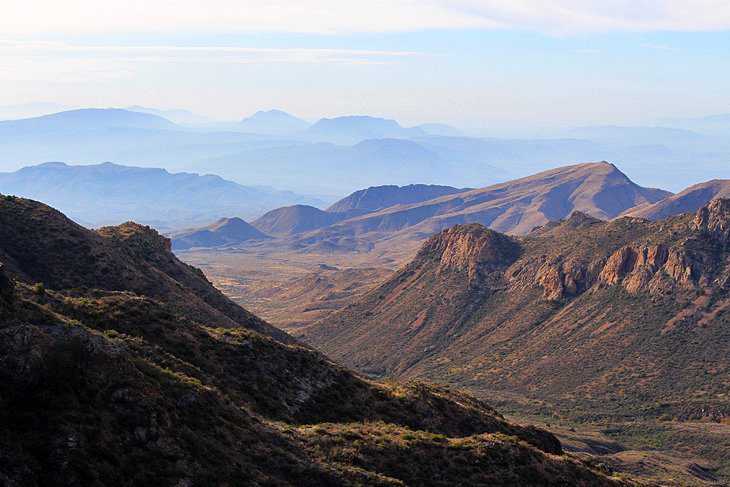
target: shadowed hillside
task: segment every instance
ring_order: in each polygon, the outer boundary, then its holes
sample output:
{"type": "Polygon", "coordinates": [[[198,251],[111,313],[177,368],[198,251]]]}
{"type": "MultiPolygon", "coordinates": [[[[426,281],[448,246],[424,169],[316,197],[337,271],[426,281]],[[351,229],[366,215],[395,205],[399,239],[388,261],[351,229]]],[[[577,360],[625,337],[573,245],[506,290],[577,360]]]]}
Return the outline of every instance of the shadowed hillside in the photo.
{"type": "Polygon", "coordinates": [[[198,270],[179,262],[170,251],[170,242],[149,228],[130,223],[93,232],[76,225],[54,209],[30,200],[2,196],[0,200],[0,458],[0,480],[8,485],[208,485],[392,485],[432,483],[438,474],[436,485],[508,483],[526,485],[612,485],[620,482],[564,454],[556,438],[543,430],[511,424],[477,398],[442,387],[391,382],[383,384],[367,381],[332,363],[316,352],[276,340],[293,341],[220,295],[198,270]]]}

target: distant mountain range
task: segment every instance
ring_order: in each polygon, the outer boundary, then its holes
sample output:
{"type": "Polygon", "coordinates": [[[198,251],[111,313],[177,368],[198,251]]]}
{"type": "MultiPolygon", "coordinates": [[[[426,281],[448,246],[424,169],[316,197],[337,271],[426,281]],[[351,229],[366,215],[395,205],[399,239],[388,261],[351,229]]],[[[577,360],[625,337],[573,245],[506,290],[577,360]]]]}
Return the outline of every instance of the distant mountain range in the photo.
{"type": "Polygon", "coordinates": [[[456,157],[448,161],[443,155],[419,142],[389,138],[364,140],[351,146],[325,143],[312,144],[294,143],[279,146],[250,149],[207,160],[190,167],[201,168],[239,180],[247,179],[259,183],[265,181],[274,186],[301,188],[311,193],[325,194],[335,188],[345,192],[358,190],[365,186],[377,186],[385,184],[406,185],[414,182],[422,182],[432,184],[446,183],[464,186],[494,182],[505,178],[508,173],[476,158],[472,161],[458,162],[456,157]]]}
{"type": "Polygon", "coordinates": [[[121,109],[101,109],[90,108],[66,111],[27,119],[0,121],[0,134],[16,134],[39,133],[58,134],[80,132],[96,132],[114,128],[119,129],[140,129],[171,130],[180,129],[181,127],[167,119],[160,116],[121,109]]]}
{"type": "Polygon", "coordinates": [[[237,128],[244,131],[262,134],[273,135],[279,135],[290,134],[304,130],[311,126],[310,123],[280,110],[270,110],[266,111],[260,111],[244,119],[239,123],[237,128]]]}
{"type": "Polygon", "coordinates": [[[219,124],[223,122],[214,118],[194,113],[187,110],[181,109],[161,110],[138,105],[135,105],[124,108],[129,111],[150,114],[162,117],[180,125],[200,126],[206,124],[219,124]]]}
{"type": "MultiPolygon", "coordinates": [[[[377,186],[357,191],[335,203],[325,210],[307,205],[292,205],[271,210],[251,223],[262,234],[278,238],[269,245],[281,245],[314,251],[336,252],[367,251],[377,246],[396,252],[455,224],[479,223],[497,231],[515,235],[524,235],[549,222],[566,218],[574,212],[581,212],[602,220],[610,220],[627,215],[655,219],[696,210],[714,198],[727,196],[730,190],[727,180],[715,180],[694,186],[676,195],[660,189],[641,187],[633,182],[611,163],[599,162],[562,167],[524,178],[478,189],[462,189],[437,185],[377,186]]],[[[221,245],[211,239],[209,246],[221,245]]]]}
{"type": "Polygon", "coordinates": [[[376,211],[383,208],[406,203],[412,203],[427,200],[440,195],[457,193],[461,190],[446,186],[411,185],[403,187],[391,186],[373,187],[358,191],[339,201],[326,210],[306,205],[292,205],[271,210],[254,221],[249,225],[241,219],[223,219],[210,226],[171,234],[173,249],[182,250],[194,247],[214,247],[227,244],[244,242],[253,239],[267,238],[271,236],[284,238],[329,226],[341,221],[376,211]]]}
{"type": "Polygon", "coordinates": [[[655,203],[672,194],[666,191],[638,186],[611,164],[601,162],[574,165],[551,170],[528,177],[487,187],[459,192],[409,205],[398,205],[351,219],[301,235],[301,243],[326,242],[336,247],[343,241],[350,246],[353,238],[362,240],[369,245],[388,238],[394,246],[396,240],[408,241],[425,238],[438,231],[456,224],[479,223],[502,232],[514,234],[526,234],[534,228],[550,221],[567,217],[574,211],[582,211],[602,219],[613,219],[629,209],[645,203],[655,203]]]}
{"type": "Polygon", "coordinates": [[[58,161],[24,168],[12,173],[0,173],[0,194],[10,194],[44,200],[62,209],[79,222],[93,226],[135,220],[156,226],[161,229],[171,229],[206,223],[226,215],[234,214],[244,218],[256,217],[273,208],[292,203],[320,204],[317,199],[271,188],[243,186],[214,175],[202,175],[187,173],[171,173],[163,169],[123,166],[110,163],[86,166],[70,166],[58,161]]]}
{"type": "Polygon", "coordinates": [[[505,139],[465,136],[448,126],[429,124],[408,128],[393,120],[363,116],[323,119],[311,126],[307,122],[280,111],[259,112],[241,122],[204,122],[194,114],[181,110],[164,111],[135,105],[130,109],[79,109],[28,119],[0,122],[0,170],[6,171],[51,160],[71,161],[77,164],[96,164],[105,161],[144,167],[165,167],[172,171],[215,173],[244,185],[276,186],[304,193],[325,195],[333,200],[363,187],[392,184],[405,185],[413,183],[444,184],[459,187],[479,187],[525,176],[557,166],[589,160],[617,160],[635,180],[677,191],[699,180],[726,177],[730,146],[722,131],[730,135],[730,126],[724,127],[721,117],[712,123],[720,129],[712,134],[680,128],[630,127],[599,127],[560,132],[563,138],[505,139]]]}
{"type": "Polygon", "coordinates": [[[367,116],[344,116],[330,119],[326,118],[321,119],[305,131],[302,136],[308,140],[319,141],[341,144],[353,144],[369,139],[381,139],[385,138],[402,139],[426,135],[426,131],[420,128],[404,128],[394,120],[367,116]]]}

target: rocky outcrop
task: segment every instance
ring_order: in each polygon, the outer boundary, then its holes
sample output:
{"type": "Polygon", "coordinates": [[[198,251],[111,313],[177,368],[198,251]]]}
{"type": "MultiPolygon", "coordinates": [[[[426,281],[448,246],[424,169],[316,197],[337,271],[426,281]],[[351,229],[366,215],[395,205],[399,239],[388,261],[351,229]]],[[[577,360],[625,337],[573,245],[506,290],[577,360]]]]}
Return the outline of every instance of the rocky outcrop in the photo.
{"type": "Polygon", "coordinates": [[[437,272],[443,272],[449,270],[466,271],[470,280],[474,279],[480,272],[507,266],[519,256],[520,248],[516,241],[510,237],[488,229],[478,224],[456,225],[438,233],[428,240],[417,255],[416,261],[434,257],[438,261],[437,272]]]}
{"type": "Polygon", "coordinates": [[[699,209],[696,214],[693,224],[697,230],[708,232],[711,235],[725,245],[730,244],[730,199],[718,198],[711,201],[708,206],[699,209]]]}
{"type": "MultiPolygon", "coordinates": [[[[667,291],[677,286],[686,290],[708,286],[713,279],[724,279],[714,275],[717,266],[702,245],[697,245],[698,240],[708,236],[711,241],[725,247],[730,241],[730,199],[715,199],[709,205],[698,210],[688,227],[689,232],[681,241],[670,246],[663,243],[626,244],[605,258],[586,263],[560,257],[545,260],[534,273],[534,282],[542,288],[544,299],[554,300],[578,295],[595,285],[604,287],[618,285],[631,293],[648,292],[654,295],[667,291]]],[[[593,223],[593,219],[582,214],[575,214],[562,224],[571,228],[593,223]]],[[[522,281],[518,287],[524,288],[528,284],[522,281]]],[[[526,274],[521,274],[524,281],[526,274]]],[[[559,227],[554,225],[551,229],[559,227]]]]}
{"type": "Polygon", "coordinates": [[[131,222],[126,222],[120,225],[114,226],[104,227],[98,230],[99,233],[108,237],[116,238],[123,241],[139,252],[144,254],[165,253],[169,253],[172,248],[171,240],[161,235],[151,227],[131,222]]]}

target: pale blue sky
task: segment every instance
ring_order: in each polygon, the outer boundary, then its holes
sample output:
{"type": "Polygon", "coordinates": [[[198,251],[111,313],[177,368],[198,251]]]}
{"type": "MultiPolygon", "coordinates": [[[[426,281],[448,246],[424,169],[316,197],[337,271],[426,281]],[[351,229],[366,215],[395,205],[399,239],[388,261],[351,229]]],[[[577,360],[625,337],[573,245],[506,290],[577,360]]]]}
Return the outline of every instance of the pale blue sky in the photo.
{"type": "Polygon", "coordinates": [[[165,109],[182,108],[222,118],[238,119],[260,109],[279,108],[308,119],[346,114],[369,114],[398,119],[404,123],[442,122],[465,126],[558,126],[613,123],[620,124],[642,123],[664,117],[699,116],[730,111],[730,2],[713,0],[665,0],[627,1],[559,0],[498,2],[493,0],[364,2],[298,1],[175,0],[141,1],[54,2],[38,0],[8,7],[13,13],[0,21],[0,105],[39,101],[53,101],[74,106],[123,106],[139,104],[165,109]]]}

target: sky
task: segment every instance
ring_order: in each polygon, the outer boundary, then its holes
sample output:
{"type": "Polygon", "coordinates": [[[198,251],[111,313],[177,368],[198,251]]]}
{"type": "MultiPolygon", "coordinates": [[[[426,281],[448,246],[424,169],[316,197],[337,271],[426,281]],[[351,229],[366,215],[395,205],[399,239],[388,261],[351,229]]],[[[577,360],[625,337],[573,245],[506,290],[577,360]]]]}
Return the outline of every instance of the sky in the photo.
{"type": "Polygon", "coordinates": [[[367,114],[397,119],[406,125],[427,122],[451,123],[461,127],[533,126],[564,126],[602,124],[636,124],[669,117],[692,117],[730,112],[730,5],[727,0],[337,0],[98,0],[94,1],[0,0],[0,106],[47,100],[70,106],[113,106],[144,105],[163,109],[182,108],[223,119],[239,119],[261,109],[279,108],[309,120],[348,114],[367,114]]]}

